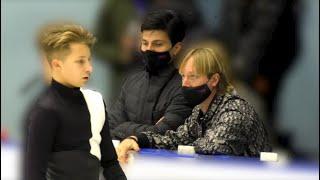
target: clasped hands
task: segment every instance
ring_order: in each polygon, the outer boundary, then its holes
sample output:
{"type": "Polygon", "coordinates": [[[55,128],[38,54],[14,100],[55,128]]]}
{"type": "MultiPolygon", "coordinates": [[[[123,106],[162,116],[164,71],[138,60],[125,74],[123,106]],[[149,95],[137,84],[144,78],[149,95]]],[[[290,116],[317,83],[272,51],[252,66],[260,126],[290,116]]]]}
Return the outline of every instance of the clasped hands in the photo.
{"type": "MultiPolygon", "coordinates": [[[[129,151],[138,151],[140,150],[139,146],[136,141],[132,139],[127,138],[123,140],[116,149],[117,157],[118,155],[118,160],[119,162],[124,164],[128,163],[129,151]]],[[[135,138],[137,141],[137,137],[133,136],[131,136],[131,138],[135,138]]]]}

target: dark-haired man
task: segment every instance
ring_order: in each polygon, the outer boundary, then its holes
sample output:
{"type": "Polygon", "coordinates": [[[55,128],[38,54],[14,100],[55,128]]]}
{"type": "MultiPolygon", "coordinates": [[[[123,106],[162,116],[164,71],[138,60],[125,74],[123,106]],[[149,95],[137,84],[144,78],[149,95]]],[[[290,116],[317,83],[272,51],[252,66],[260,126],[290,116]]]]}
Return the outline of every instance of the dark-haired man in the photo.
{"type": "Polygon", "coordinates": [[[140,47],[145,67],[144,70],[139,71],[126,79],[121,89],[120,95],[115,103],[111,108],[108,115],[111,133],[112,138],[121,140],[131,135],[145,131],[152,131],[162,134],[167,130],[175,129],[180,125],[184,123],[184,119],[190,115],[192,108],[188,105],[181,92],[181,78],[177,70],[174,65],[174,60],[182,48],[182,41],[185,35],[186,25],[181,16],[171,10],[157,10],[147,14],[141,25],[141,45],[140,47]]]}

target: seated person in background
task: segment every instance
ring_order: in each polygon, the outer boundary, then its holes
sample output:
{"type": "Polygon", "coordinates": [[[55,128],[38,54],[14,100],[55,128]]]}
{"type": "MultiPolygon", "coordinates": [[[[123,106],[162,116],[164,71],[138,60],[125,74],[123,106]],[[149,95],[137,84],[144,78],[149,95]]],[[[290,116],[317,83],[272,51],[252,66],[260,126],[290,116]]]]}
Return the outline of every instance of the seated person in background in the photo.
{"type": "Polygon", "coordinates": [[[128,151],[132,150],[137,151],[141,148],[163,148],[173,150],[177,149],[178,145],[190,145],[194,146],[196,152],[200,154],[223,154],[245,156],[258,156],[260,152],[271,151],[266,129],[262,121],[260,121],[253,107],[246,101],[238,96],[225,75],[224,64],[217,53],[211,49],[207,48],[198,48],[192,50],[186,55],[181,64],[179,71],[182,77],[183,94],[188,101],[195,106],[191,115],[186,120],[184,124],[178,127],[175,131],[169,130],[163,135],[148,131],[140,133],[135,136],[131,136],[122,141],[117,149],[118,157],[120,162],[127,162],[128,151]]]}
{"type": "Polygon", "coordinates": [[[111,179],[124,180],[126,177],[117,160],[117,155],[112,144],[108,123],[105,118],[106,117],[104,102],[100,93],[86,89],[82,89],[89,79],[93,69],[91,58],[91,48],[95,42],[95,37],[89,32],[79,25],[59,23],[44,28],[39,35],[39,47],[43,56],[48,63],[44,63],[44,68],[51,68],[44,74],[51,78],[47,88],[43,91],[31,108],[26,118],[25,127],[24,164],[24,179],[29,180],[41,180],[45,179],[56,180],[69,180],[73,179],[80,180],[99,180],[100,165],[104,169],[103,173],[106,179],[111,179]]]}
{"type": "Polygon", "coordinates": [[[144,20],[141,26],[141,52],[143,57],[143,61],[145,65],[145,69],[137,72],[128,77],[121,88],[120,96],[108,112],[108,116],[110,124],[111,135],[113,139],[118,139],[122,140],[131,135],[146,131],[151,131],[156,133],[163,134],[168,130],[175,130],[179,125],[183,124],[185,119],[191,114],[192,108],[189,106],[182,93],[181,84],[181,78],[177,69],[174,65],[174,60],[182,48],[182,41],[185,35],[186,27],[185,23],[179,15],[173,11],[169,10],[157,10],[149,13],[144,20]]]}

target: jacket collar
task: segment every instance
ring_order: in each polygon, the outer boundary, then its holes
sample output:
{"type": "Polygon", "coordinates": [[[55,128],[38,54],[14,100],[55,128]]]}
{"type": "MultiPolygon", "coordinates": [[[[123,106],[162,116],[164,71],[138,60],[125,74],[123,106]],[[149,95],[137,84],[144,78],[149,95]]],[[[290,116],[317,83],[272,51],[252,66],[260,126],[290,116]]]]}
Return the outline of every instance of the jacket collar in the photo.
{"type": "Polygon", "coordinates": [[[146,72],[149,76],[150,77],[154,76],[163,77],[171,76],[173,72],[177,70],[173,64],[174,63],[170,63],[167,67],[160,70],[158,72],[152,73],[149,72],[145,69],[146,72]]]}
{"type": "MultiPolygon", "coordinates": [[[[216,111],[221,104],[223,100],[225,95],[219,93],[215,95],[210,104],[208,108],[208,111],[204,114],[204,118],[203,119],[207,120],[211,119],[216,112],[216,111]]],[[[201,105],[196,105],[193,110],[192,115],[193,113],[193,116],[197,117],[201,114],[203,114],[199,112],[202,112],[200,106],[201,105]]],[[[198,117],[197,119],[199,119],[198,117]]]]}

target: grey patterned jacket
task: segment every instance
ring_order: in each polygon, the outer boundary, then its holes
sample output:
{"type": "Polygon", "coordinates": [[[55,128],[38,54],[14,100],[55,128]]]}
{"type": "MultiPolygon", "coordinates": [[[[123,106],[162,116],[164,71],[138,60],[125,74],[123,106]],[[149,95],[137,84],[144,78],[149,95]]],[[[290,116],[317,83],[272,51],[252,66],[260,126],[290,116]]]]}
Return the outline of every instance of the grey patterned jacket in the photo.
{"type": "Polygon", "coordinates": [[[183,125],[179,126],[176,131],[170,130],[166,131],[165,135],[162,135],[151,132],[144,132],[138,135],[138,142],[140,147],[152,147],[166,149],[176,150],[179,145],[191,145],[195,147],[195,151],[200,154],[224,154],[250,156],[259,156],[259,152],[271,151],[271,147],[269,141],[266,129],[262,121],[260,121],[257,114],[251,105],[237,95],[226,94],[224,95],[216,95],[208,109],[208,110],[204,115],[202,112],[199,105],[194,107],[191,116],[188,117],[183,125]]]}

